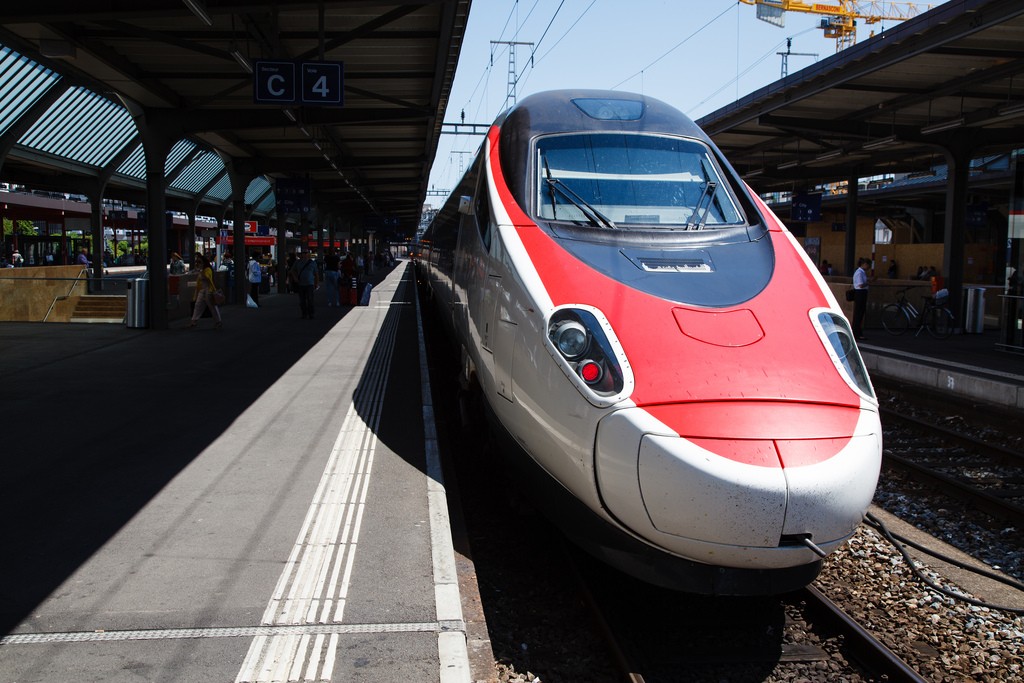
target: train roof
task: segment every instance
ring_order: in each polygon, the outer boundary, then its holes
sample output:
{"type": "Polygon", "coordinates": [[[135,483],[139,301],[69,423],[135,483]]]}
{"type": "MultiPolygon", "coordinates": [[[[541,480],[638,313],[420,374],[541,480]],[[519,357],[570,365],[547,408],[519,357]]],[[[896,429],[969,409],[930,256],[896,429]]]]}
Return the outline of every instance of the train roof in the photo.
{"type": "Polygon", "coordinates": [[[568,89],[547,91],[533,94],[523,99],[495,123],[506,129],[510,124],[517,129],[520,136],[532,137],[536,135],[572,131],[606,130],[611,131],[662,132],[704,139],[708,139],[700,127],[679,110],[658,99],[638,94],[611,90],[568,89]]]}

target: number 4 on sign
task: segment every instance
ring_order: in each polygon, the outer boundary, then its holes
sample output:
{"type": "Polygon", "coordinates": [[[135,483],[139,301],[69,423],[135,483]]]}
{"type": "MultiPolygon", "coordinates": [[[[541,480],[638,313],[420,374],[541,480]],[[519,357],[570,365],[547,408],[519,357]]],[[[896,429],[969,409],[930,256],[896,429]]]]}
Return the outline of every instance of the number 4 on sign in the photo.
{"type": "Polygon", "coordinates": [[[304,62],[301,69],[302,77],[302,103],[316,105],[341,105],[343,89],[343,62],[304,62]]]}

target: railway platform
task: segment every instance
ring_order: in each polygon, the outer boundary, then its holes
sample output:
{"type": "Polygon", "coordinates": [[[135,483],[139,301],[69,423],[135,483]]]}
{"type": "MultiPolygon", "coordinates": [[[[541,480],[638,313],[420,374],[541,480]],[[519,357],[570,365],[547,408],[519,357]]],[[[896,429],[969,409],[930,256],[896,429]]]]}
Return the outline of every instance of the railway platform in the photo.
{"type": "Polygon", "coordinates": [[[2,421],[4,550],[0,588],[0,681],[204,681],[339,680],[467,682],[490,676],[492,662],[467,551],[449,509],[434,427],[411,268],[401,261],[395,269],[379,274],[368,306],[328,308],[319,299],[314,320],[301,319],[296,296],[263,295],[260,310],[228,306],[220,330],[208,318],[191,330],[182,319],[161,333],[107,325],[0,324],[0,413],[2,421]]]}
{"type": "Polygon", "coordinates": [[[1024,410],[1024,353],[1005,350],[999,346],[998,332],[990,331],[974,334],[956,334],[946,339],[935,339],[923,332],[917,335],[912,330],[902,335],[890,335],[884,329],[868,329],[866,339],[858,344],[871,376],[918,386],[937,395],[947,394],[1006,410],[1024,410]]]}

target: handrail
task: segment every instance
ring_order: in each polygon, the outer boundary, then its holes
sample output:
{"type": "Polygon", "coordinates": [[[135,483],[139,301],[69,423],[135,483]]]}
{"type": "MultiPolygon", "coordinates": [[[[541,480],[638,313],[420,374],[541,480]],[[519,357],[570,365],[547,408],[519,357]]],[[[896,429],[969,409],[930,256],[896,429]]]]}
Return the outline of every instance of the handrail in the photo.
{"type": "Polygon", "coordinates": [[[62,300],[67,300],[82,279],[84,273],[87,281],[89,268],[87,267],[83,267],[65,295],[55,297],[51,303],[46,314],[45,315],[41,322],[46,322],[54,307],[57,301],[62,300]]]}

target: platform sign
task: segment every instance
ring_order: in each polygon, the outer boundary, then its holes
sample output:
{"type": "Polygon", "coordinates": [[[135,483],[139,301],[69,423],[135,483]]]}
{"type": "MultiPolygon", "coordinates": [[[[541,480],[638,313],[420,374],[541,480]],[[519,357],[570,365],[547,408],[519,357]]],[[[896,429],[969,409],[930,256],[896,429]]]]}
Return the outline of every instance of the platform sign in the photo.
{"type": "Polygon", "coordinates": [[[275,195],[277,211],[281,213],[291,213],[308,212],[310,208],[310,183],[308,179],[276,179],[275,184],[275,195]]]}
{"type": "Polygon", "coordinates": [[[286,61],[255,61],[253,74],[254,82],[253,91],[255,104],[295,104],[297,97],[296,63],[286,61]]]}
{"type": "Polygon", "coordinates": [[[967,206],[965,210],[965,223],[967,227],[978,229],[982,229],[988,227],[988,216],[989,204],[986,202],[977,202],[967,206]]]}
{"type": "Polygon", "coordinates": [[[300,65],[301,79],[301,103],[307,105],[326,105],[341,106],[343,102],[343,62],[305,62],[300,65]]]}
{"type": "Polygon", "coordinates": [[[257,232],[258,222],[256,221],[244,221],[244,232],[247,234],[254,234],[257,232]]]}
{"type": "Polygon", "coordinates": [[[341,106],[343,102],[343,62],[264,61],[255,61],[253,75],[253,91],[254,103],[262,104],[325,106],[341,106]]]}
{"type": "Polygon", "coordinates": [[[799,222],[811,222],[820,221],[821,217],[821,194],[798,193],[793,196],[791,207],[791,220],[799,222]]]}

